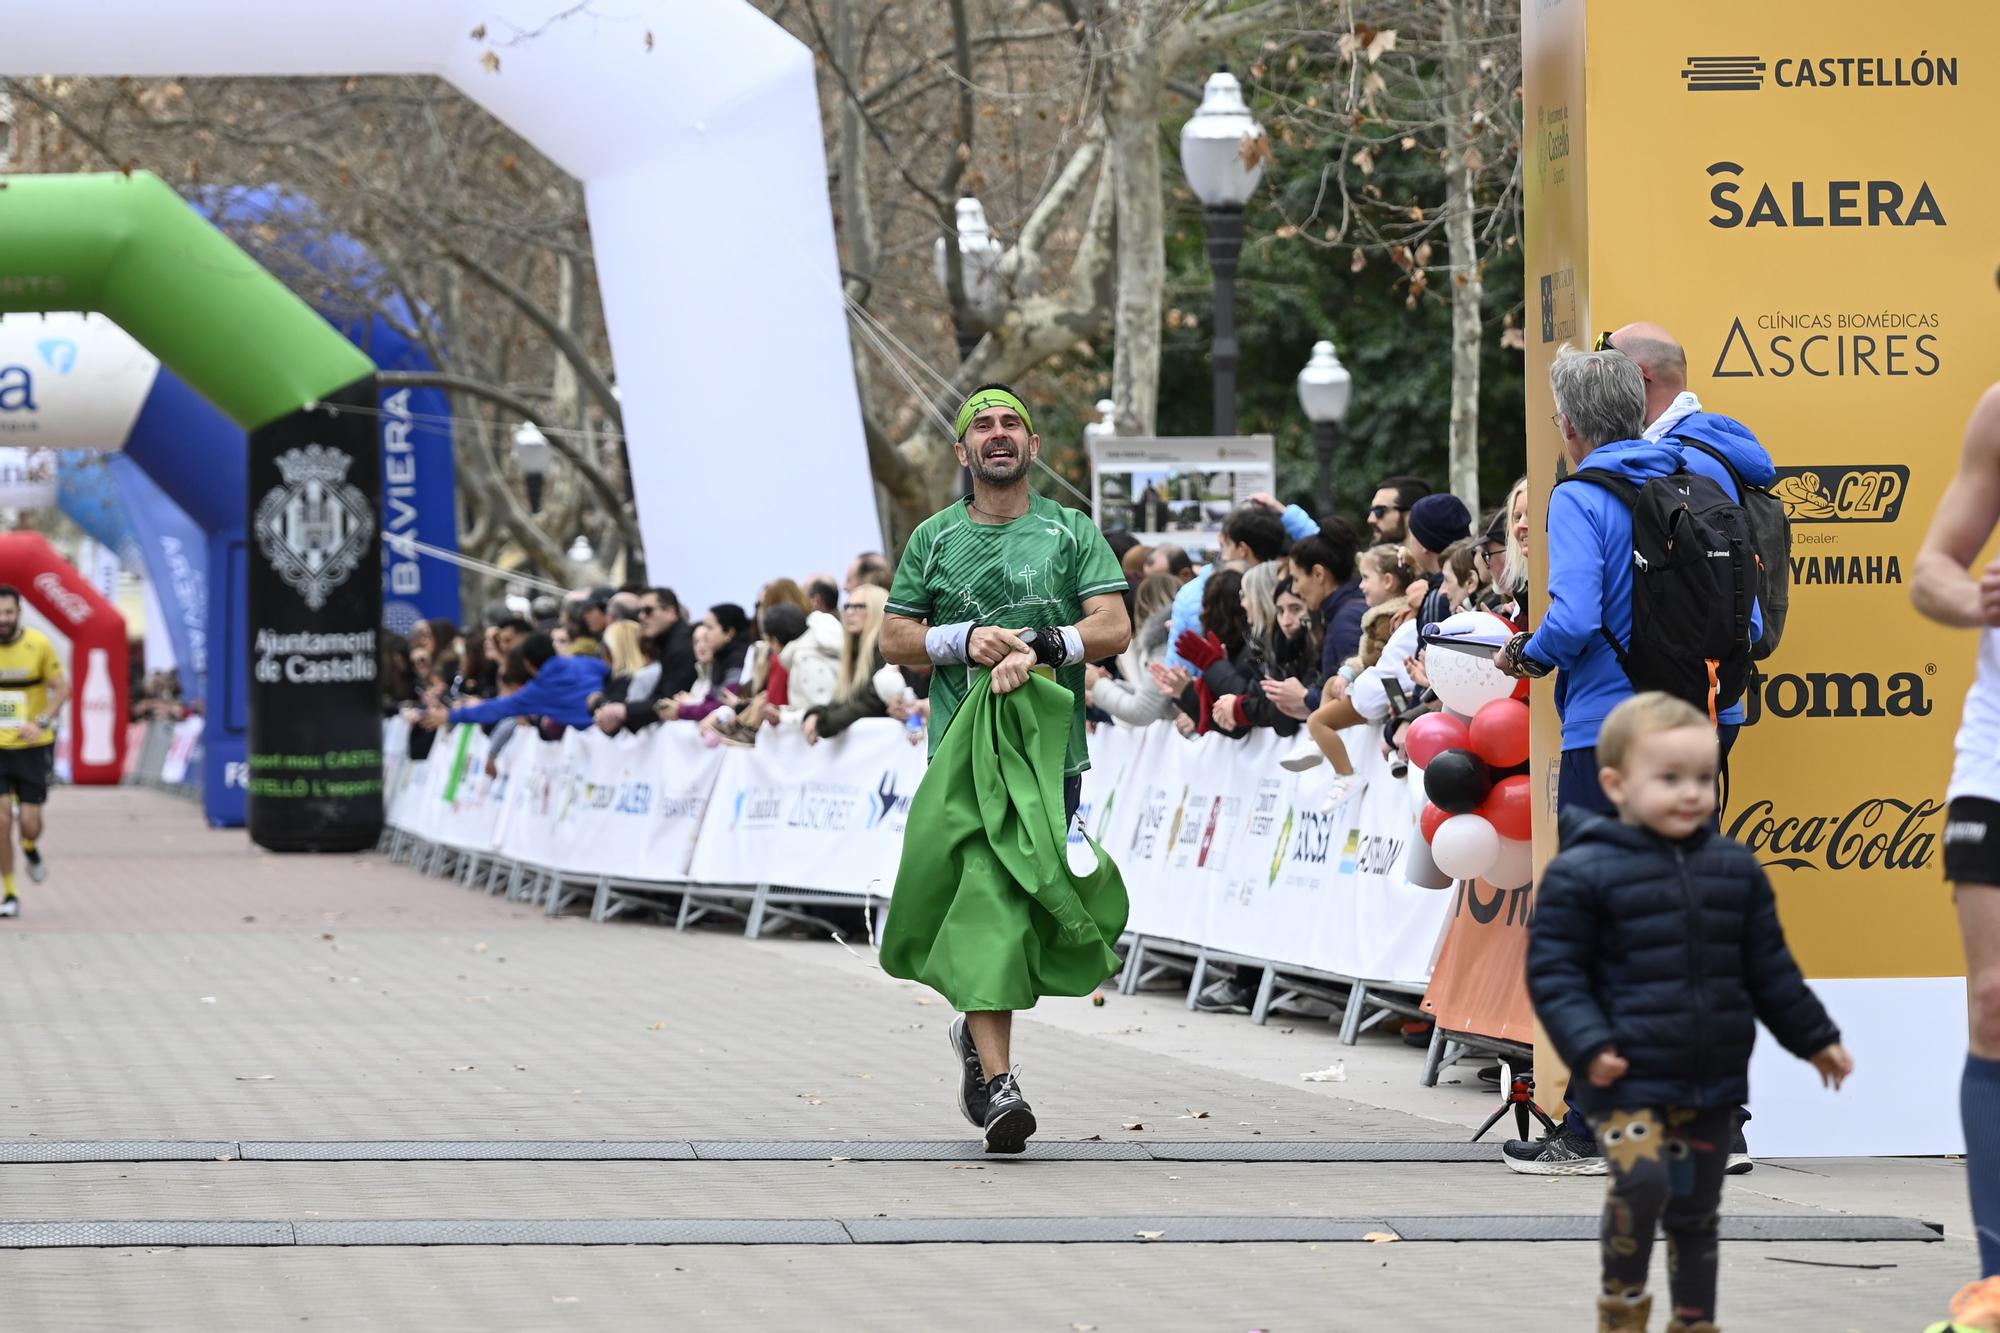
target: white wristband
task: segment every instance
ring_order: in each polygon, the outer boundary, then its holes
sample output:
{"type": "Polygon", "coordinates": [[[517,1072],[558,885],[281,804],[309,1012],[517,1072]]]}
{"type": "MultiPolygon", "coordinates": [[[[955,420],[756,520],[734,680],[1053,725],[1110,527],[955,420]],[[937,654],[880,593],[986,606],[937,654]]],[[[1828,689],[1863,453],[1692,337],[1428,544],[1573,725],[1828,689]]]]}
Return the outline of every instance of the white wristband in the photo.
{"type": "Polygon", "coordinates": [[[1066,664],[1082,664],[1084,657],[1084,643],[1080,631],[1073,625],[1060,626],[1058,631],[1064,643],[1066,652],[1065,660],[1066,664]]]}
{"type": "Polygon", "coordinates": [[[932,627],[926,631],[925,644],[927,655],[934,665],[963,664],[969,660],[969,638],[975,622],[967,621],[956,624],[932,627]]]}

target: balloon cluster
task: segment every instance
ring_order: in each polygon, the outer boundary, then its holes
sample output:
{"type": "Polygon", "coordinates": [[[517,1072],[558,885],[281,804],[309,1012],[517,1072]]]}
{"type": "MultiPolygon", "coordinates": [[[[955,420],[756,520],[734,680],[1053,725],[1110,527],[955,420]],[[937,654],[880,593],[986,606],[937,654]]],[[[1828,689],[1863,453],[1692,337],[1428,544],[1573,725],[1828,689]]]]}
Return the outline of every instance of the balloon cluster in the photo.
{"type": "Polygon", "coordinates": [[[1532,791],[1528,770],[1530,725],[1528,705],[1510,697],[1483,702],[1469,722],[1450,712],[1430,713],[1412,723],[1405,737],[1410,762],[1422,770],[1427,801],[1419,820],[1423,840],[1438,871],[1451,880],[1484,879],[1498,887],[1510,889],[1527,884],[1532,876],[1532,791]]]}

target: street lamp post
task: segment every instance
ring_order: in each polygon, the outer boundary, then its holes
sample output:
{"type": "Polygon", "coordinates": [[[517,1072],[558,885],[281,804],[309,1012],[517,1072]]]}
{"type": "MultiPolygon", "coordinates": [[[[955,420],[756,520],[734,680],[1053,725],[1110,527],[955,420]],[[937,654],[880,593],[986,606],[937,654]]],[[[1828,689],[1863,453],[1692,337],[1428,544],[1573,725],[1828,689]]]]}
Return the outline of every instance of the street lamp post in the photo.
{"type": "Polygon", "coordinates": [[[1320,514],[1330,514],[1333,510],[1333,468],[1340,427],[1349,406],[1352,385],[1350,373],[1339,360],[1332,342],[1324,340],[1315,343],[1311,358],[1296,380],[1302,409],[1311,422],[1318,467],[1315,499],[1320,514]]]}
{"type": "MultiPolygon", "coordinates": [[[[954,330],[961,363],[969,358],[984,336],[981,326],[996,314],[1001,293],[1000,263],[1004,247],[992,235],[979,200],[968,193],[956,202],[956,236],[967,319],[961,319],[959,310],[954,309],[954,330]]],[[[938,237],[934,250],[934,272],[939,285],[950,298],[948,238],[938,237]]]]}
{"type": "Polygon", "coordinates": [[[514,449],[531,513],[540,513],[545,483],[550,468],[551,448],[544,434],[532,423],[524,422],[516,431],[514,437],[514,449]]]}
{"type": "Polygon", "coordinates": [[[1201,104],[1182,130],[1181,159],[1188,183],[1203,204],[1208,256],[1216,285],[1212,359],[1214,387],[1213,422],[1216,436],[1236,435],[1236,372],[1239,356],[1235,324],[1235,279],[1244,230],[1244,206],[1262,178],[1263,158],[1256,150],[1264,131],[1247,109],[1238,80],[1224,68],[1208,78],[1201,104]]]}

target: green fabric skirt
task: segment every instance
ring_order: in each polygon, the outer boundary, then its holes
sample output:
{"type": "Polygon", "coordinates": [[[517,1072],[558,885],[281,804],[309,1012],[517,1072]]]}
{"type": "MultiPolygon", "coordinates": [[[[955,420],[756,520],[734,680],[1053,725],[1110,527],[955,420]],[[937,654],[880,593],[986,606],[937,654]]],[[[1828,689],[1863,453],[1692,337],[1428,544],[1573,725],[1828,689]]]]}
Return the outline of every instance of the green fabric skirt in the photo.
{"type": "Polygon", "coordinates": [[[1122,965],[1112,946],[1125,928],[1129,906],[1121,876],[1109,857],[1096,845],[1097,868],[1085,876],[1073,874],[1068,861],[1064,774],[1074,695],[1040,672],[1021,689],[995,697],[988,673],[981,673],[942,738],[911,804],[893,898],[878,955],[885,972],[932,986],[962,1012],[1024,1010],[1047,995],[1087,996],[1122,965]]]}

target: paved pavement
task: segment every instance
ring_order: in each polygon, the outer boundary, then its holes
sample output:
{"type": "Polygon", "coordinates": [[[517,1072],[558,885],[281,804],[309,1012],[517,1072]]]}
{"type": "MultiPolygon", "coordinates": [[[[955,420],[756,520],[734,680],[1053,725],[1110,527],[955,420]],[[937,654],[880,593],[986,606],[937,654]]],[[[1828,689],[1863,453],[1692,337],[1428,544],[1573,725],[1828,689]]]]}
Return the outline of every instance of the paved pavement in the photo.
{"type": "MultiPolygon", "coordinates": [[[[168,796],[133,791],[61,791],[46,843],[56,873],[0,931],[0,1140],[964,1140],[952,1102],[944,1004],[831,942],[554,919],[368,857],[270,858],[168,796]]],[[[631,1329],[1381,1330],[1471,1328],[1531,1314],[1547,1328],[1590,1326],[1595,1247],[1583,1242],[1139,1244],[1161,1217],[1582,1216],[1596,1212],[1600,1182],[1523,1180],[1490,1163],[831,1160],[802,1161],[79,1162],[0,1165],[0,1220],[1109,1218],[1134,1234],[1123,1244],[133,1248],[0,1250],[0,1324],[9,1329],[631,1329]]],[[[1158,1144],[1315,1140],[1462,1141],[1492,1101],[1467,1074],[1436,1090],[1416,1086],[1420,1055],[1383,1036],[1342,1049],[1324,1024],[1190,1015],[1173,996],[1108,997],[1105,1007],[1052,1002],[1018,1027],[1016,1056],[1048,1138],[1158,1144]],[[1307,1084],[1298,1075],[1339,1061],[1345,1081],[1307,1084]]],[[[1871,1159],[1764,1164],[1729,1187],[1729,1212],[1792,1219],[1886,1213],[1942,1223],[1941,1243],[1738,1243],[1724,1247],[1725,1326],[1743,1329],[1921,1329],[1974,1268],[1959,1165],[1948,1160],[1871,1159]]]]}

